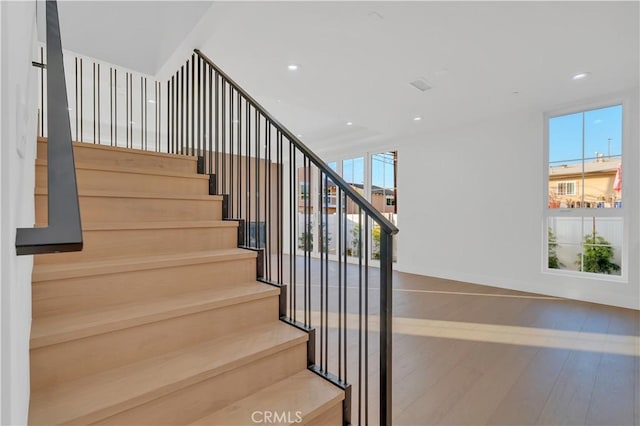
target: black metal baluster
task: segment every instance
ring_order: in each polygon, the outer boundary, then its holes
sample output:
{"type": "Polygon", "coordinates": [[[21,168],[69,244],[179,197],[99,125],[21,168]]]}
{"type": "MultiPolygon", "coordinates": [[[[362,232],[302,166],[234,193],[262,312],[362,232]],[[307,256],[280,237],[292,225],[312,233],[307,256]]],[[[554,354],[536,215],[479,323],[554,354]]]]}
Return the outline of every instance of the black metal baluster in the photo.
{"type": "Polygon", "coordinates": [[[79,107],[78,109],[79,101],[79,90],[78,67],[79,62],[77,56],[75,59],[75,122],[76,126],[75,127],[76,135],[75,140],[79,142],[79,118],[78,120],[79,112],[79,107]]]}
{"type": "MultiPolygon", "coordinates": [[[[208,136],[209,148],[208,158],[209,166],[209,173],[214,173],[213,166],[213,110],[213,71],[211,67],[209,67],[209,130],[209,138],[208,136]]],[[[216,193],[217,191],[217,183],[216,185],[216,193]]],[[[218,170],[215,170],[216,175],[218,170]]]]}
{"type": "Polygon", "coordinates": [[[101,98],[100,94],[101,90],[100,91],[101,86],[100,71],[100,65],[98,62],[97,67],[97,78],[98,82],[97,91],[97,106],[98,124],[97,122],[98,130],[97,134],[98,136],[98,144],[101,144],[101,98]]]}
{"type": "Polygon", "coordinates": [[[347,246],[348,242],[347,236],[348,230],[348,217],[349,207],[347,195],[345,191],[344,198],[344,204],[345,212],[344,216],[343,237],[344,244],[343,265],[344,280],[343,295],[343,328],[344,332],[343,337],[343,349],[344,371],[345,382],[348,382],[348,350],[347,352],[348,344],[348,270],[347,266],[348,256],[347,246]]]}
{"type": "Polygon", "coordinates": [[[246,187],[247,185],[246,194],[246,203],[247,207],[246,210],[245,231],[245,244],[249,246],[250,238],[250,229],[251,207],[251,164],[250,160],[251,156],[251,140],[253,137],[253,132],[251,127],[252,113],[252,108],[250,104],[246,111],[247,127],[246,150],[246,187]]]}
{"type": "Polygon", "coordinates": [[[365,214],[365,229],[364,233],[365,237],[364,262],[364,360],[359,361],[362,363],[364,361],[364,412],[365,424],[368,424],[368,360],[369,356],[368,345],[368,293],[369,289],[368,276],[369,242],[370,235],[369,230],[369,220],[368,215],[365,214]]]}
{"type": "Polygon", "coordinates": [[[297,284],[296,267],[297,259],[296,246],[298,214],[298,186],[296,180],[297,171],[296,168],[296,155],[295,148],[289,139],[286,140],[289,142],[290,174],[290,207],[291,211],[290,222],[290,250],[290,262],[292,291],[293,295],[292,302],[293,319],[297,322],[297,284]]]}
{"type": "Polygon", "coordinates": [[[180,142],[179,146],[180,147],[176,146],[176,153],[182,153],[184,147],[185,141],[185,127],[184,123],[185,115],[185,78],[185,65],[182,65],[180,73],[180,105],[179,109],[180,127],[180,142]]]}
{"type": "MultiPolygon", "coordinates": [[[[329,241],[328,230],[329,226],[328,217],[328,190],[328,179],[327,175],[323,173],[324,175],[324,189],[323,193],[324,205],[324,229],[321,228],[321,232],[324,232],[322,248],[325,258],[324,266],[325,268],[325,275],[324,273],[325,281],[325,326],[324,328],[325,332],[325,364],[324,368],[325,372],[328,372],[329,348],[329,319],[328,315],[329,293],[329,241]]],[[[321,215],[323,210],[320,210],[321,215]]]]}
{"type": "Polygon", "coordinates": [[[193,156],[196,155],[195,150],[195,119],[196,115],[195,106],[195,70],[196,66],[195,61],[195,55],[193,54],[190,62],[191,66],[191,79],[190,81],[191,95],[191,149],[189,155],[193,156]]]}
{"type": "Polygon", "coordinates": [[[215,98],[215,164],[216,184],[219,195],[221,192],[221,183],[222,179],[221,172],[219,165],[219,153],[220,155],[219,146],[219,116],[220,112],[219,101],[219,78],[216,70],[214,77],[215,77],[215,92],[214,90],[215,98]]]}
{"type": "Polygon", "coordinates": [[[302,234],[303,240],[304,262],[304,316],[305,320],[304,321],[306,326],[310,326],[310,319],[308,318],[311,307],[308,304],[308,291],[309,293],[307,277],[307,266],[308,264],[307,259],[309,251],[309,207],[308,205],[311,194],[310,182],[308,176],[307,157],[303,155],[303,165],[304,187],[300,188],[304,199],[304,228],[302,234]]]}
{"type": "Polygon", "coordinates": [[[268,169],[269,166],[267,160],[267,148],[270,135],[270,124],[267,118],[265,116],[264,125],[264,147],[263,168],[264,170],[261,179],[264,185],[262,193],[262,198],[264,209],[264,240],[262,243],[265,255],[265,260],[264,264],[265,270],[265,276],[269,276],[267,274],[269,262],[268,263],[269,233],[269,225],[268,203],[269,195],[267,183],[268,169]]]}
{"type": "Polygon", "coordinates": [[[126,147],[129,148],[129,124],[130,120],[129,113],[129,72],[125,73],[125,79],[126,91],[125,95],[126,113],[126,121],[125,125],[126,133],[126,147]]]}
{"type": "Polygon", "coordinates": [[[143,142],[145,150],[148,150],[148,95],[147,78],[143,77],[141,80],[141,85],[144,81],[142,93],[143,106],[142,110],[144,113],[143,118],[144,123],[142,129],[143,142]]]}
{"type": "MultiPolygon", "coordinates": [[[[45,127],[45,118],[47,115],[45,109],[44,95],[45,91],[44,84],[45,81],[44,72],[45,67],[43,65],[40,69],[40,90],[41,88],[40,96],[40,112],[41,116],[40,123],[41,128],[40,131],[40,136],[44,137],[45,135],[44,131],[45,127]]],[[[40,64],[44,64],[44,49],[42,46],[40,49],[40,64]]],[[[77,80],[77,74],[76,77],[77,80]]]]}
{"type": "Polygon", "coordinates": [[[256,248],[260,248],[260,124],[261,118],[260,114],[256,108],[256,137],[255,141],[256,145],[255,168],[255,199],[256,212],[255,219],[256,219],[254,227],[256,235],[256,248]]]}
{"type": "MultiPolygon", "coordinates": [[[[309,248],[307,259],[308,265],[307,271],[308,277],[307,276],[308,290],[307,294],[308,300],[308,305],[309,309],[308,314],[309,319],[308,323],[311,327],[311,313],[312,305],[311,301],[312,271],[312,262],[311,264],[312,256],[312,250],[310,246],[309,248]]],[[[312,207],[311,204],[311,162],[309,157],[305,155],[307,162],[307,178],[309,194],[307,198],[309,202],[308,207],[309,208],[308,213],[309,227],[308,231],[310,236],[312,235],[313,227],[311,212],[312,207]]]]}
{"type": "MultiPolygon", "coordinates": [[[[155,107],[156,111],[157,118],[156,145],[156,152],[161,152],[161,127],[162,123],[161,122],[162,116],[161,114],[162,110],[162,106],[161,83],[156,81],[155,83],[157,91],[157,98],[155,107]]],[[[168,95],[167,91],[167,111],[169,110],[168,95]]],[[[169,135],[167,132],[167,147],[169,143],[168,139],[169,135]]],[[[168,121],[168,114],[167,116],[167,123],[168,121]]]]}
{"type": "Polygon", "coordinates": [[[343,377],[343,371],[342,366],[343,362],[342,355],[342,335],[343,331],[342,322],[342,306],[343,302],[342,297],[342,246],[343,242],[342,229],[342,191],[338,188],[336,192],[337,202],[337,215],[336,213],[338,232],[338,239],[336,243],[338,279],[338,321],[337,325],[338,337],[338,376],[339,380],[346,382],[346,378],[343,377]]]}
{"type": "Polygon", "coordinates": [[[229,155],[228,153],[229,161],[229,183],[228,202],[231,217],[236,217],[233,215],[234,195],[234,148],[235,126],[234,119],[235,107],[234,103],[235,97],[233,88],[230,84],[229,91],[229,155]]]}
{"type": "Polygon", "coordinates": [[[277,231],[276,229],[277,247],[277,280],[279,283],[283,283],[283,249],[282,245],[283,241],[282,237],[284,230],[283,231],[282,214],[282,193],[283,189],[282,162],[282,134],[280,130],[278,130],[276,140],[276,163],[277,167],[276,172],[276,223],[277,231]]]}
{"type": "Polygon", "coordinates": [[[133,127],[135,122],[134,119],[134,113],[133,102],[134,96],[133,73],[130,73],[130,115],[131,117],[129,125],[130,125],[131,141],[131,148],[134,148],[134,129],[133,127]]]}
{"type": "Polygon", "coordinates": [[[146,126],[146,120],[145,113],[146,101],[145,99],[146,97],[143,84],[144,78],[142,75],[140,78],[140,99],[141,103],[140,108],[141,106],[140,113],[141,113],[140,118],[140,124],[141,138],[140,142],[141,149],[146,150],[146,145],[145,134],[144,130],[146,126]]]}
{"type": "Polygon", "coordinates": [[[237,144],[237,178],[238,182],[237,199],[237,210],[238,218],[243,218],[242,209],[242,141],[242,97],[239,91],[237,93],[237,131],[238,135],[237,144]]]}
{"type": "Polygon", "coordinates": [[[201,132],[202,121],[201,106],[201,94],[202,80],[201,71],[202,61],[198,56],[198,66],[197,79],[198,83],[197,94],[198,116],[198,121],[197,144],[197,154],[199,157],[202,153],[201,148],[202,147],[201,142],[202,133],[201,132]]]}
{"type": "MultiPolygon", "coordinates": [[[[177,133],[178,129],[177,122],[177,109],[178,105],[177,96],[177,86],[176,82],[178,73],[177,73],[171,77],[171,83],[170,90],[171,96],[171,100],[168,99],[167,111],[171,110],[171,118],[167,120],[167,127],[171,126],[171,133],[168,137],[168,152],[175,153],[175,145],[177,142],[177,133]],[[170,125],[169,120],[171,123],[170,125]]],[[[168,96],[169,99],[169,93],[168,96]]]]}
{"type": "Polygon", "coordinates": [[[113,96],[114,91],[113,76],[113,70],[110,66],[110,84],[109,88],[110,108],[110,145],[113,146],[114,144],[114,137],[113,128],[114,124],[113,113],[113,100],[114,94],[113,96]]]}
{"type": "Polygon", "coordinates": [[[93,98],[92,96],[93,118],[93,142],[95,145],[96,141],[96,66],[95,62],[92,62],[92,92],[93,98]]]}
{"type": "Polygon", "coordinates": [[[221,140],[221,158],[222,162],[221,166],[222,194],[228,194],[227,190],[226,179],[226,168],[227,156],[226,143],[227,139],[226,112],[226,85],[227,87],[226,81],[222,78],[221,97],[221,133],[222,131],[221,140]]]}
{"type": "Polygon", "coordinates": [[[118,147],[117,130],[118,121],[117,110],[117,69],[114,69],[114,85],[113,89],[114,93],[113,99],[114,101],[114,145],[118,147]]]}
{"type": "Polygon", "coordinates": [[[182,147],[181,155],[193,155],[193,117],[191,113],[193,109],[193,94],[192,90],[193,82],[193,77],[190,71],[193,67],[191,60],[187,60],[187,64],[185,80],[185,93],[186,99],[185,112],[186,112],[185,119],[185,130],[186,134],[185,139],[185,146],[182,147]],[[190,89],[191,91],[191,97],[190,94],[190,89]]]}
{"type": "Polygon", "coordinates": [[[361,221],[362,215],[361,207],[358,205],[358,300],[358,377],[358,419],[359,423],[362,423],[362,364],[363,357],[362,348],[362,334],[363,328],[362,319],[363,309],[362,305],[363,297],[362,290],[363,292],[362,281],[362,225],[361,221]]]}
{"type": "MultiPolygon", "coordinates": [[[[172,77],[167,82],[167,118],[166,122],[167,130],[167,153],[171,153],[171,147],[173,143],[173,113],[175,102],[173,97],[173,93],[174,75],[170,76],[172,77]]],[[[161,85],[159,90],[162,90],[161,85]]]]}
{"type": "Polygon", "coordinates": [[[271,268],[272,266],[272,219],[273,221],[272,214],[272,164],[271,160],[272,154],[271,140],[273,127],[269,121],[268,130],[268,136],[266,149],[265,170],[267,174],[265,189],[266,209],[265,215],[266,249],[266,262],[267,276],[269,280],[272,280],[271,268]]]}
{"type": "Polygon", "coordinates": [[[324,344],[326,343],[324,339],[324,316],[325,312],[324,308],[326,301],[324,298],[324,291],[323,287],[324,283],[324,272],[323,261],[324,263],[323,249],[322,245],[324,244],[322,237],[323,217],[322,212],[322,199],[323,183],[321,170],[318,170],[317,198],[318,204],[318,237],[317,245],[318,243],[319,261],[320,277],[319,282],[320,304],[319,308],[320,318],[320,326],[319,365],[321,371],[323,371],[324,361],[324,344]]]}
{"type": "Polygon", "coordinates": [[[81,57],[80,59],[80,141],[83,142],[83,113],[84,109],[83,104],[83,61],[81,57]]]}
{"type": "Polygon", "coordinates": [[[380,254],[380,370],[380,420],[381,424],[392,425],[392,308],[393,304],[392,299],[392,280],[393,236],[387,231],[381,229],[380,254]]]}

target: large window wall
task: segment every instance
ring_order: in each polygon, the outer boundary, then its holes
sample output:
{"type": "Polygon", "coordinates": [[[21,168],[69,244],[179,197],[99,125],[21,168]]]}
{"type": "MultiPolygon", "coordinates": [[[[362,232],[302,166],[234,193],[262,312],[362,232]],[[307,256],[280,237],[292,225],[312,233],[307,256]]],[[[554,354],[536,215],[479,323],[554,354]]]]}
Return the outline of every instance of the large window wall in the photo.
{"type": "MultiPolygon", "coordinates": [[[[313,173],[307,174],[301,166],[298,170],[299,176],[311,175],[308,182],[301,178],[305,189],[300,191],[299,205],[304,207],[307,196],[307,207],[299,209],[298,218],[298,254],[307,251],[317,255],[319,247],[326,245],[330,255],[336,255],[338,225],[337,220],[337,212],[340,207],[347,214],[346,245],[347,257],[357,258],[364,247],[368,247],[368,257],[374,262],[380,258],[380,227],[372,221],[366,225],[356,203],[349,200],[344,207],[337,204],[337,187],[329,181],[324,195],[327,207],[326,217],[321,230],[317,225],[318,205],[317,201],[319,197],[317,186],[313,178],[313,173]],[[368,244],[363,244],[366,237],[368,244]],[[365,230],[370,231],[365,236],[365,230]]],[[[366,199],[392,223],[397,224],[397,151],[385,151],[338,159],[328,162],[329,167],[336,171],[352,188],[366,199]]],[[[398,244],[394,244],[394,261],[397,260],[396,248],[398,244]]]]}
{"type": "Polygon", "coordinates": [[[554,271],[577,274],[625,276],[624,251],[624,218],[622,161],[623,149],[623,104],[614,105],[550,116],[547,121],[547,152],[548,158],[545,243],[546,249],[545,269],[554,271]]]}

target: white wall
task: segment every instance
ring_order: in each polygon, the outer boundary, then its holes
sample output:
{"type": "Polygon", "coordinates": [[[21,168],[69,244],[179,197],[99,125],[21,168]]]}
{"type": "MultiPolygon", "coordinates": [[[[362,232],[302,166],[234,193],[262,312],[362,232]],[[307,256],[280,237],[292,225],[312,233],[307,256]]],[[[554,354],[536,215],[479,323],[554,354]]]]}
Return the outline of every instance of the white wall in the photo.
{"type": "Polygon", "coordinates": [[[625,118],[630,120],[629,144],[625,153],[625,178],[629,185],[625,189],[625,208],[629,209],[628,250],[624,267],[628,268],[628,282],[563,276],[542,272],[544,226],[542,218],[544,124],[542,111],[521,112],[422,136],[398,145],[398,173],[399,270],[413,273],[639,309],[640,305],[639,276],[638,163],[638,100],[637,89],[625,111],[625,118]]]}
{"type": "Polygon", "coordinates": [[[0,3],[0,230],[0,308],[1,312],[0,365],[1,386],[0,391],[0,423],[4,425],[27,424],[29,389],[29,337],[31,321],[31,284],[32,256],[17,257],[15,251],[15,236],[17,227],[32,227],[34,222],[34,201],[33,194],[35,174],[34,170],[36,130],[36,73],[30,62],[36,57],[33,48],[35,40],[35,1],[0,3]]]}

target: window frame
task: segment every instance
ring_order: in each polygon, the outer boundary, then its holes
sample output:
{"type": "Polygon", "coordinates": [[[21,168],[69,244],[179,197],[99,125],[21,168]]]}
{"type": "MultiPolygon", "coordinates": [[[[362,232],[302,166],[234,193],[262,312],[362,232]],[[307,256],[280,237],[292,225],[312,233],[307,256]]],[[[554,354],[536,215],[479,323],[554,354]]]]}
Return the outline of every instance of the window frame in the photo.
{"type": "Polygon", "coordinates": [[[632,265],[629,264],[629,254],[630,222],[628,202],[624,201],[626,196],[634,192],[628,187],[634,184],[629,175],[630,158],[634,157],[634,152],[631,146],[631,128],[629,116],[632,106],[632,102],[629,96],[616,96],[590,102],[581,103],[548,111],[543,114],[543,178],[541,231],[542,239],[542,255],[540,261],[543,273],[583,279],[612,282],[629,283],[629,271],[632,265]],[[621,147],[622,180],[624,184],[621,192],[622,206],[618,208],[549,208],[549,123],[552,118],[578,113],[582,113],[622,105],[622,140],[621,147]],[[620,217],[623,222],[621,254],[621,275],[615,275],[548,268],[548,222],[551,217],[599,218],[608,217],[620,217]]]}
{"type": "Polygon", "coordinates": [[[576,195],[577,193],[576,189],[577,187],[577,180],[566,180],[564,181],[560,181],[556,182],[556,191],[557,195],[576,195]],[[571,184],[573,189],[572,192],[561,192],[560,189],[560,185],[564,185],[566,186],[568,185],[571,184]]]}

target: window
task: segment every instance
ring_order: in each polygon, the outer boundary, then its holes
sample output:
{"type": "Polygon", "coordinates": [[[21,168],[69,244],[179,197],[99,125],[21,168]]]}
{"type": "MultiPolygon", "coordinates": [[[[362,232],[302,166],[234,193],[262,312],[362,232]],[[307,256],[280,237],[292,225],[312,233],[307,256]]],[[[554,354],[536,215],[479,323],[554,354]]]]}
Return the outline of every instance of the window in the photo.
{"type": "Polygon", "coordinates": [[[570,182],[558,182],[557,185],[557,195],[576,195],[576,190],[575,186],[576,184],[575,180],[570,182]]]}
{"type": "Polygon", "coordinates": [[[309,184],[306,182],[300,182],[300,196],[302,200],[307,199],[309,196],[309,184]]]}
{"type": "Polygon", "coordinates": [[[624,217],[622,191],[623,106],[619,104],[605,107],[552,116],[547,119],[547,141],[548,169],[546,186],[547,206],[545,213],[546,230],[544,235],[546,250],[545,269],[570,271],[593,276],[614,275],[623,275],[624,217]]]}

